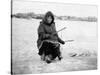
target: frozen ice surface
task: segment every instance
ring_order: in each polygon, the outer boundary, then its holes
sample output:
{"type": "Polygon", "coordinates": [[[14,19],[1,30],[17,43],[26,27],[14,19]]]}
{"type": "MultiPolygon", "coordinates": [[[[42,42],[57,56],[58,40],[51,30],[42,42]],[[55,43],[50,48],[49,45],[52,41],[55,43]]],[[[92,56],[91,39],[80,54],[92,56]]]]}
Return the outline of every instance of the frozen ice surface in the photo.
{"type": "Polygon", "coordinates": [[[61,50],[63,58],[61,61],[55,61],[50,64],[44,63],[46,62],[41,61],[39,55],[36,53],[38,53],[37,44],[36,45],[37,39],[37,29],[39,25],[39,21],[41,20],[31,19],[33,20],[21,19],[13,18],[12,21],[12,64],[12,69],[14,74],[26,74],[39,73],[43,73],[60,72],[72,71],[87,70],[92,70],[97,69],[97,23],[95,22],[90,22],[72,21],[64,21],[56,20],[56,29],[58,30],[64,27],[67,27],[67,29],[63,31],[59,32],[59,35],[62,39],[67,40],[75,40],[72,42],[68,42],[64,45],[61,45],[61,50]]]}

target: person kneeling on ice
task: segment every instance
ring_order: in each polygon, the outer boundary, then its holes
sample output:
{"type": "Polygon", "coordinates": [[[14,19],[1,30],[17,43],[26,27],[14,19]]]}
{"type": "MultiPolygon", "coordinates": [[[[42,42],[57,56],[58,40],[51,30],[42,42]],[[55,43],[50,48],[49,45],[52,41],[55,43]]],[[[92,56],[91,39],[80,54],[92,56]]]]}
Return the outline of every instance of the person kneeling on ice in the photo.
{"type": "Polygon", "coordinates": [[[54,17],[53,13],[50,11],[48,11],[45,15],[41,22],[40,23],[39,27],[38,28],[38,35],[37,46],[39,50],[38,54],[41,56],[43,55],[44,50],[48,49],[52,49],[48,52],[46,53],[47,55],[50,51],[52,53],[53,49],[57,49],[55,51],[57,52],[52,54],[57,55],[55,54],[57,54],[59,60],[63,59],[62,58],[60,50],[60,44],[58,43],[65,44],[65,43],[62,39],[61,41],[61,37],[60,39],[59,37],[56,30],[55,26],[54,17]]]}

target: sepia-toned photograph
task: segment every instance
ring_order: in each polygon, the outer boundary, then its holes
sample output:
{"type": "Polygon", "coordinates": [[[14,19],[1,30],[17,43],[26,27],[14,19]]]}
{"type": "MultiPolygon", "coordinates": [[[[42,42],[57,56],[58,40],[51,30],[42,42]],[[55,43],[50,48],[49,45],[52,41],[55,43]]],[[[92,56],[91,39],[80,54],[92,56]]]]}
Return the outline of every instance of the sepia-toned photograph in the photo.
{"type": "Polygon", "coordinates": [[[97,70],[98,64],[97,66],[98,42],[98,12],[98,7],[97,5],[79,4],[63,3],[49,2],[45,2],[22,0],[12,0],[11,3],[11,73],[12,75],[27,74],[35,74],[48,73],[67,72],[93,70],[97,70]]]}

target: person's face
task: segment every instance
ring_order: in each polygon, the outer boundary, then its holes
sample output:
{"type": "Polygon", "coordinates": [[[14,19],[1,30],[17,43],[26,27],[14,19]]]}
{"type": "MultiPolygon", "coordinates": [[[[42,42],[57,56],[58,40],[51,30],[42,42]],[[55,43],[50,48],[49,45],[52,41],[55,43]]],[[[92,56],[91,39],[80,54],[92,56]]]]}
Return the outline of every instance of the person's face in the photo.
{"type": "Polygon", "coordinates": [[[47,22],[50,23],[52,22],[52,17],[50,16],[47,17],[47,22]]]}

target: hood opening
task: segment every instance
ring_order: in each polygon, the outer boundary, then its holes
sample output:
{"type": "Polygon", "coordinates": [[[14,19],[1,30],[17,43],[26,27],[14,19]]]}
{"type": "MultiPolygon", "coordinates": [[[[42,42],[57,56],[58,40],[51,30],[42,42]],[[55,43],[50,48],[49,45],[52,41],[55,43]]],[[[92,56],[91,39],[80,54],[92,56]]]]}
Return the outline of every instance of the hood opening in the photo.
{"type": "Polygon", "coordinates": [[[43,22],[47,24],[47,25],[51,25],[54,21],[54,16],[52,12],[50,11],[48,11],[45,15],[43,19],[43,22]],[[48,23],[47,18],[49,17],[47,16],[51,16],[52,20],[51,23],[48,23]]]}

